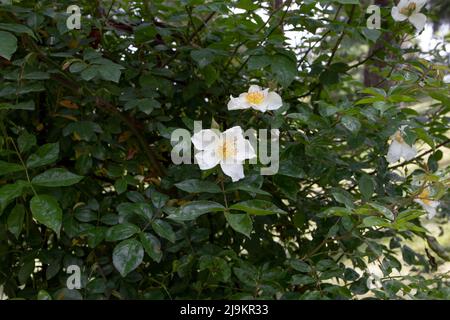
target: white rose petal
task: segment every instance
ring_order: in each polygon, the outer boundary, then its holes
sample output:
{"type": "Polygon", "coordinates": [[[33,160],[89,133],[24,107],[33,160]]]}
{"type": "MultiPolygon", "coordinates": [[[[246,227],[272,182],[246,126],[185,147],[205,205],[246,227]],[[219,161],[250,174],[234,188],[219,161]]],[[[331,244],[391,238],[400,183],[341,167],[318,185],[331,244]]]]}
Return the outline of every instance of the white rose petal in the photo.
{"type": "Polygon", "coordinates": [[[439,201],[436,201],[428,200],[427,203],[420,199],[416,199],[414,200],[417,204],[418,202],[427,213],[427,215],[428,219],[432,219],[436,214],[437,212],[437,208],[439,205],[440,204],[439,201]]]}
{"type": "Polygon", "coordinates": [[[195,154],[195,158],[201,170],[207,170],[212,168],[219,164],[220,160],[214,148],[210,148],[199,152],[195,154]]]}
{"type": "Polygon", "coordinates": [[[225,174],[231,177],[232,181],[235,182],[245,177],[242,163],[229,164],[222,162],[221,162],[220,166],[225,174]]]}
{"type": "Polygon", "coordinates": [[[407,161],[411,160],[412,159],[417,155],[417,151],[413,145],[412,147],[405,143],[404,143],[402,144],[401,145],[401,154],[403,158],[407,161]]]}
{"type": "Polygon", "coordinates": [[[398,6],[392,8],[391,13],[392,16],[395,21],[404,21],[408,19],[408,17],[400,13],[400,10],[398,6]]]}
{"type": "Polygon", "coordinates": [[[210,129],[205,129],[196,133],[192,136],[191,140],[197,150],[204,150],[209,147],[207,146],[215,145],[220,139],[218,130],[210,129]]]}
{"type": "Polygon", "coordinates": [[[273,92],[269,92],[266,99],[267,103],[268,110],[274,110],[279,109],[282,105],[282,99],[277,93],[273,92]]]}
{"type": "Polygon", "coordinates": [[[390,144],[389,149],[386,158],[389,163],[391,164],[396,162],[399,160],[400,160],[402,152],[402,147],[400,143],[395,140],[390,144]]]}
{"type": "Polygon", "coordinates": [[[427,19],[427,18],[424,14],[420,13],[415,13],[409,17],[409,20],[414,26],[417,30],[418,31],[422,31],[425,26],[427,19]]]}

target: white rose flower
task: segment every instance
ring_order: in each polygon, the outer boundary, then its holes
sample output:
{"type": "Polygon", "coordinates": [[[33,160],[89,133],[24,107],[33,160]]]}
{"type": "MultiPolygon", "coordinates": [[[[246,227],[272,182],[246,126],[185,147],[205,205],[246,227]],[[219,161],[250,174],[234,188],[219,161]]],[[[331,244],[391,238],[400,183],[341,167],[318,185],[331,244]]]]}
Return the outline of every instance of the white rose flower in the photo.
{"type": "Polygon", "coordinates": [[[392,141],[389,148],[386,158],[390,164],[394,163],[398,161],[402,158],[408,161],[412,159],[417,155],[417,151],[414,146],[409,146],[404,140],[402,134],[402,128],[391,137],[392,141]]]}
{"type": "Polygon", "coordinates": [[[244,159],[251,159],[257,156],[248,139],[244,139],[242,127],[236,126],[227,130],[222,133],[218,130],[208,129],[202,130],[193,135],[191,140],[195,147],[199,151],[194,155],[201,170],[207,170],[212,168],[219,164],[226,175],[230,176],[233,182],[237,181],[245,177],[243,167],[244,159]]]}
{"type": "Polygon", "coordinates": [[[391,11],[391,14],[394,20],[398,21],[402,21],[409,20],[409,22],[413,24],[415,28],[419,31],[423,30],[427,20],[427,17],[423,14],[419,12],[424,6],[428,0],[400,0],[397,6],[393,7],[391,11]]]}
{"type": "Polygon", "coordinates": [[[282,99],[277,93],[273,92],[268,89],[262,89],[256,85],[251,85],[248,91],[239,95],[239,97],[235,98],[230,95],[230,100],[228,104],[228,110],[234,110],[247,109],[252,108],[259,111],[264,112],[268,110],[274,110],[279,109],[282,105],[282,99]]]}
{"type": "Polygon", "coordinates": [[[415,202],[420,204],[424,210],[428,213],[428,219],[431,219],[436,215],[437,209],[440,203],[439,201],[430,200],[429,197],[430,192],[428,188],[427,188],[422,191],[420,195],[418,195],[417,199],[414,199],[415,202]]]}

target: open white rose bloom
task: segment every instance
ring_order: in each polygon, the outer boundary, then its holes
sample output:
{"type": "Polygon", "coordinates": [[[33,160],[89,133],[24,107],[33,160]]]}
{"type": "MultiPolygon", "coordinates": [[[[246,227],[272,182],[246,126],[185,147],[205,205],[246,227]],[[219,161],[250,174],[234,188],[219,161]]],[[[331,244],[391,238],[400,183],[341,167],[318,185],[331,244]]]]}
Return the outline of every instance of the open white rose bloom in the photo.
{"type": "Polygon", "coordinates": [[[391,164],[397,162],[402,158],[407,161],[412,159],[416,156],[417,152],[414,146],[408,145],[404,140],[401,131],[397,131],[391,138],[392,140],[386,157],[387,161],[391,164]]]}
{"type": "Polygon", "coordinates": [[[430,200],[429,197],[429,193],[430,193],[428,189],[424,189],[418,197],[414,200],[417,204],[418,202],[428,214],[428,219],[431,219],[436,215],[437,209],[440,203],[439,201],[430,200]]]}
{"type": "Polygon", "coordinates": [[[424,27],[428,18],[423,14],[419,12],[424,6],[428,0],[400,0],[397,6],[393,7],[391,11],[391,14],[394,20],[398,21],[402,21],[409,20],[409,22],[413,24],[417,31],[421,31],[424,27]]]}
{"type": "Polygon", "coordinates": [[[237,181],[245,177],[243,167],[244,159],[251,159],[257,156],[249,141],[243,137],[243,130],[238,125],[221,133],[217,130],[209,129],[202,130],[194,134],[191,140],[195,147],[199,152],[195,153],[195,158],[201,170],[207,170],[212,168],[219,164],[226,175],[230,176],[233,182],[237,181]]]}
{"type": "Polygon", "coordinates": [[[248,91],[239,95],[239,97],[235,98],[230,95],[230,100],[227,106],[228,110],[232,110],[247,109],[252,108],[259,111],[264,112],[268,110],[274,110],[279,109],[282,105],[282,99],[277,93],[273,92],[268,89],[262,89],[256,85],[251,85],[248,91]]]}

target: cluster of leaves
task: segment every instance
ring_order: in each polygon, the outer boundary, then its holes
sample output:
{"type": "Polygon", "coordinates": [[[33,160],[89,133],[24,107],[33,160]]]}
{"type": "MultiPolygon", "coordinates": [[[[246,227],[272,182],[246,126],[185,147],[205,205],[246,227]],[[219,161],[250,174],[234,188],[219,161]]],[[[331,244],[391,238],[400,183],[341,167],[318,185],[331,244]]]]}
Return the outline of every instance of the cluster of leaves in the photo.
{"type": "Polygon", "coordinates": [[[261,1],[202,1],[198,0],[148,1],[77,1],[82,13],[81,30],[68,30],[66,9],[73,1],[23,0],[0,8],[0,283],[8,298],[71,299],[137,298],[150,299],[197,298],[350,299],[367,294],[380,298],[450,298],[449,279],[444,273],[429,276],[448,255],[421,224],[424,211],[412,200],[428,185],[442,208],[438,221],[446,222],[449,205],[449,170],[438,166],[448,145],[449,86],[441,80],[448,70],[439,56],[421,60],[418,47],[401,47],[406,37],[413,37],[414,27],[389,20],[389,8],[382,8],[383,24],[381,31],[366,29],[365,3],[355,0],[261,1]],[[177,128],[193,129],[193,120],[202,120],[205,128],[214,118],[226,129],[232,126],[280,129],[280,170],[275,176],[260,176],[260,165],[246,167],[246,179],[233,183],[216,169],[203,172],[194,164],[174,165],[171,161],[170,133],[177,128]],[[283,108],[263,114],[246,109],[241,117],[225,108],[230,95],[240,94],[251,83],[272,88],[283,96],[283,108]],[[420,145],[423,151],[416,159],[389,167],[385,159],[389,137],[403,124],[408,125],[406,141],[420,145]],[[72,264],[82,267],[81,290],[68,290],[66,268],[72,264]],[[376,87],[365,87],[361,78],[362,71],[384,78],[376,87]],[[416,252],[404,242],[412,239],[429,244],[428,256],[416,252]],[[306,35],[298,45],[287,45],[287,29],[306,35]],[[421,100],[430,102],[424,113],[410,107],[421,100]],[[374,266],[383,274],[377,285],[371,285],[374,266]],[[409,276],[393,276],[407,267],[409,276]],[[415,171],[402,170],[415,163],[415,171]]]}

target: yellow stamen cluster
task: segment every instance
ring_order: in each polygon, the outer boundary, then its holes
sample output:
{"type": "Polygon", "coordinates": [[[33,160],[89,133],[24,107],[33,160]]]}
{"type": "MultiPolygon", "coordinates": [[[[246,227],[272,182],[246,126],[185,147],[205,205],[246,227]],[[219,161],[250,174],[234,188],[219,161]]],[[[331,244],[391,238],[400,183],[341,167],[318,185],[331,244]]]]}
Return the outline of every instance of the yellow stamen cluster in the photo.
{"type": "Polygon", "coordinates": [[[407,5],[409,6],[403,7],[400,11],[400,13],[404,15],[409,17],[410,16],[416,11],[416,3],[414,2],[412,2],[407,5]]]}
{"type": "Polygon", "coordinates": [[[217,151],[219,158],[223,159],[227,159],[231,157],[236,157],[237,153],[237,149],[236,144],[234,140],[225,140],[222,144],[218,146],[217,151]]]}
{"type": "Polygon", "coordinates": [[[427,205],[430,205],[431,201],[429,198],[430,193],[428,189],[424,189],[418,196],[418,197],[421,201],[427,205]]]}
{"type": "Polygon", "coordinates": [[[394,140],[395,140],[400,143],[404,143],[405,142],[402,135],[400,131],[397,131],[394,136],[394,140]]]}
{"type": "Polygon", "coordinates": [[[251,92],[246,95],[246,99],[248,103],[256,105],[258,105],[262,103],[264,99],[264,95],[263,92],[251,92]]]}

